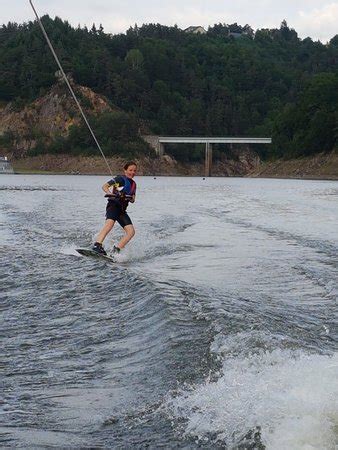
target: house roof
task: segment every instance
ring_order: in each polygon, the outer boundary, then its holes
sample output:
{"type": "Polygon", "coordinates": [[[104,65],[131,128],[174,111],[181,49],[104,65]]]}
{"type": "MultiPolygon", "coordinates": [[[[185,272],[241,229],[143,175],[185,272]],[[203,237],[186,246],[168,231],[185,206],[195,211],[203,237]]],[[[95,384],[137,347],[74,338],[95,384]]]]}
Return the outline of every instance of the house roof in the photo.
{"type": "Polygon", "coordinates": [[[206,33],[206,29],[205,31],[204,27],[200,26],[191,26],[187,28],[183,31],[188,32],[195,32],[201,30],[201,31],[206,33]]]}

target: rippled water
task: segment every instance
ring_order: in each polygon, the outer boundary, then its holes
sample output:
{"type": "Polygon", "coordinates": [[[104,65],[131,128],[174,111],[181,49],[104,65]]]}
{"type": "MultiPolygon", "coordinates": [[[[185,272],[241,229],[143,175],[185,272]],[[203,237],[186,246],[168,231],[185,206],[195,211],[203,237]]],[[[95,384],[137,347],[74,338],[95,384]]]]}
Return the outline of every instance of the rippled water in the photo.
{"type": "MultiPolygon", "coordinates": [[[[35,448],[209,448],[334,449],[337,444],[338,424],[338,392],[336,314],[338,246],[338,186],[336,182],[314,181],[214,178],[138,178],[138,199],[129,211],[138,232],[134,240],[114,264],[77,255],[74,248],[92,243],[104,219],[105,200],[100,189],[105,177],[1,175],[0,180],[0,269],[3,348],[2,357],[4,395],[1,405],[0,443],[2,447],[35,448]]],[[[113,239],[122,233],[116,228],[113,239]]]]}

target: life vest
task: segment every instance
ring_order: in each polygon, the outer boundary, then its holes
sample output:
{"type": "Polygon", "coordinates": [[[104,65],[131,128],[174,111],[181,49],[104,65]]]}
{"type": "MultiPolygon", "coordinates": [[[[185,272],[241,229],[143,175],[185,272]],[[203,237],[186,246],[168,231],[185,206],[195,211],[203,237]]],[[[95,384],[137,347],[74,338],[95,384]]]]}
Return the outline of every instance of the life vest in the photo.
{"type": "MultiPolygon", "coordinates": [[[[136,192],[136,183],[134,180],[123,175],[118,175],[107,183],[113,188],[112,191],[116,190],[125,195],[130,196],[134,195],[136,192]]],[[[117,198],[109,200],[121,205],[123,210],[125,211],[128,205],[129,201],[124,198],[117,198]]]]}
{"type": "Polygon", "coordinates": [[[121,193],[125,194],[126,195],[134,195],[136,191],[136,184],[134,180],[123,175],[118,175],[113,179],[108,182],[109,185],[116,189],[121,193]]]}

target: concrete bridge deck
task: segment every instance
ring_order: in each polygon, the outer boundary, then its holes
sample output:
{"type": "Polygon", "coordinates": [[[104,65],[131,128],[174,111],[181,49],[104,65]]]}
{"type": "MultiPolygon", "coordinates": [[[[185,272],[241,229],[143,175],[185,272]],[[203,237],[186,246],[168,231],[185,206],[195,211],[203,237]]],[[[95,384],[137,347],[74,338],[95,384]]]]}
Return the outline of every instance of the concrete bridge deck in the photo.
{"type": "Polygon", "coordinates": [[[271,144],[273,139],[265,137],[208,137],[162,136],[147,135],[149,136],[143,136],[143,139],[148,142],[158,155],[162,156],[164,153],[165,144],[205,144],[205,176],[210,176],[212,167],[212,144],[271,144]]]}
{"type": "Polygon", "coordinates": [[[255,144],[259,143],[264,144],[271,144],[272,141],[271,138],[242,137],[176,137],[172,136],[168,137],[162,136],[158,136],[158,142],[163,144],[168,143],[203,143],[208,144],[206,143],[215,144],[219,143],[236,144],[245,144],[243,143],[255,144]]]}

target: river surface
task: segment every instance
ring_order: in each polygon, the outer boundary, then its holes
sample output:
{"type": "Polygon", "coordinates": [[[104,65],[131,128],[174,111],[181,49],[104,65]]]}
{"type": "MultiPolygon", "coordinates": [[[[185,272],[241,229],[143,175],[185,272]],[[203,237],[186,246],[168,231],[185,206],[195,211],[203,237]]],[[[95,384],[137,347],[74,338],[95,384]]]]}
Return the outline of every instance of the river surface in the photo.
{"type": "MultiPolygon", "coordinates": [[[[338,182],[318,181],[218,178],[137,177],[137,202],[128,209],[138,233],[115,263],[79,256],[74,248],[91,245],[104,220],[105,201],[101,189],[106,177],[86,176],[0,175],[0,277],[2,353],[1,358],[3,395],[0,405],[0,447],[5,448],[149,448],[308,449],[334,449],[338,442],[338,372],[336,316],[338,248],[338,182]]],[[[106,243],[108,249],[122,233],[118,226],[106,243]]]]}

